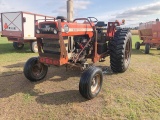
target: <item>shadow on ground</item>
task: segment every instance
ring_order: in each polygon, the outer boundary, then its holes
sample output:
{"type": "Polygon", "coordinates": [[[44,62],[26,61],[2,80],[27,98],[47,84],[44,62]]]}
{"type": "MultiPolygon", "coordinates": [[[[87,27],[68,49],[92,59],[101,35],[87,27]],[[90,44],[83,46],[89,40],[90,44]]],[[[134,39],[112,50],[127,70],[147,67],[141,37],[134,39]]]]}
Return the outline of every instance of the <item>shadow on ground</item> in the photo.
{"type": "MultiPolygon", "coordinates": [[[[41,95],[36,98],[37,103],[52,105],[58,105],[72,103],[78,102],[80,102],[78,103],[83,102],[87,100],[81,96],[78,90],[68,90],[66,91],[67,90],[63,91],[57,92],[41,95]]],[[[49,79],[52,81],[56,82],[60,82],[65,80],[71,77],[76,76],[80,77],[81,73],[80,69],[79,71],[77,70],[78,71],[74,70],[71,70],[65,73],[64,69],[61,69],[61,71],[58,70],[53,73],[53,75],[60,76],[60,78],[58,79],[49,79]],[[61,73],[63,72],[64,74],[61,73]]],[[[112,75],[113,73],[114,72],[110,71],[110,67],[98,66],[96,67],[99,67],[104,71],[108,70],[106,71],[108,72],[103,74],[105,75],[112,75]]],[[[78,80],[77,82],[79,82],[78,80]]]]}
{"type": "Polygon", "coordinates": [[[25,64],[25,62],[18,62],[20,63],[10,65],[4,66],[2,67],[8,68],[12,68],[23,67],[25,64]]]}
{"type": "MultiPolygon", "coordinates": [[[[13,95],[21,93],[26,94],[37,97],[36,101],[39,103],[52,104],[56,104],[56,105],[60,104],[64,104],[74,102],[82,102],[86,100],[80,95],[80,94],[78,90],[68,90],[60,92],[56,92],[43,95],[42,94],[41,96],[42,92],[35,90],[35,86],[46,81],[58,82],[62,82],[67,80],[68,78],[73,77],[80,77],[81,73],[81,71],[75,70],[66,71],[65,67],[59,68],[55,67],[51,67],[53,68],[50,68],[47,75],[45,79],[39,82],[33,83],[35,82],[29,82],[31,81],[27,80],[23,74],[23,71],[16,70],[12,71],[4,72],[0,74],[0,98],[7,98],[13,95]],[[59,76],[59,78],[54,78],[54,76],[59,76]],[[66,99],[63,99],[64,98],[66,99]]],[[[9,68],[23,67],[25,63],[19,63],[17,64],[10,65],[8,66],[3,66],[6,68],[11,69],[9,68]]],[[[78,80],[77,82],[79,82],[78,80]]],[[[47,86],[46,87],[47,89],[47,86]]]]}
{"type": "MultiPolygon", "coordinates": [[[[33,83],[35,82],[31,82],[25,78],[25,77],[22,70],[16,70],[4,72],[0,74],[0,98],[7,98],[13,95],[21,93],[26,94],[37,97],[36,100],[38,103],[47,104],[56,104],[54,105],[65,104],[75,102],[82,102],[86,100],[80,94],[78,90],[74,90],[69,88],[69,86],[74,84],[70,83],[67,88],[69,89],[58,92],[55,92],[47,94],[42,95],[43,93],[37,90],[35,90],[35,86],[46,81],[58,82],[62,82],[62,86],[63,85],[65,85],[65,83],[63,83],[65,81],[71,77],[80,77],[82,72],[80,70],[76,69],[74,69],[66,71],[65,67],[57,68],[59,67],[52,67],[51,69],[50,67],[47,75],[45,79],[39,82],[33,83]]],[[[5,66],[4,67],[8,69],[17,68],[23,68],[23,67],[25,63],[21,63],[5,66]]],[[[109,71],[109,72],[105,74],[109,75],[113,73],[109,70],[110,68],[111,67],[98,66],[101,68],[109,71]]],[[[70,79],[69,81],[73,82],[74,81],[70,79]]],[[[80,79],[77,81],[75,82],[79,82],[80,79]]],[[[47,89],[47,85],[45,85],[46,87],[47,89]]]]}
{"type": "Polygon", "coordinates": [[[51,93],[43,95],[38,96],[36,99],[37,103],[52,105],[59,105],[71,103],[78,102],[83,102],[87,100],[81,96],[78,90],[70,90],[68,91],[64,91],[51,93]]]}
{"type": "Polygon", "coordinates": [[[141,50],[132,49],[132,53],[130,54],[135,55],[145,55],[144,52],[144,50],[139,49],[141,50]]]}
{"type": "Polygon", "coordinates": [[[160,52],[160,50],[156,50],[156,49],[151,49],[151,52],[149,54],[145,54],[143,49],[137,50],[136,49],[132,49],[132,55],[153,55],[153,56],[160,55],[158,52],[160,52]],[[152,52],[152,53],[151,53],[152,52]]]}

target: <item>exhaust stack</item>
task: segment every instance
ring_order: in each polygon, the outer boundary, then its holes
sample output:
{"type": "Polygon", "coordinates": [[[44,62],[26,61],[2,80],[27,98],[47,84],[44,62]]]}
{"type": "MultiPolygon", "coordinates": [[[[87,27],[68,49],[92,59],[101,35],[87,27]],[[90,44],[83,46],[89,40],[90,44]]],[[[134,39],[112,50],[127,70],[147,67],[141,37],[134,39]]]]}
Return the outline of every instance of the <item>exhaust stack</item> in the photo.
{"type": "Polygon", "coordinates": [[[73,0],[67,0],[67,20],[69,21],[73,21],[73,0]]]}

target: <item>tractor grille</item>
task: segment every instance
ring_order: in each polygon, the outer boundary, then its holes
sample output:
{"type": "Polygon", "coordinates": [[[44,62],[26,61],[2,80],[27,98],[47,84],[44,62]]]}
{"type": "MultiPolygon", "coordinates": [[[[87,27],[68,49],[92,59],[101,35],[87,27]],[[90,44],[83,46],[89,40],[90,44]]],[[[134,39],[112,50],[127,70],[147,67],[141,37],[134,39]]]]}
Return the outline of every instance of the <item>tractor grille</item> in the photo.
{"type": "Polygon", "coordinates": [[[42,34],[54,34],[54,29],[56,29],[56,25],[52,23],[44,23],[46,24],[41,24],[40,29],[42,34]]]}
{"type": "MultiPolygon", "coordinates": [[[[47,53],[60,55],[60,40],[56,39],[44,38],[42,41],[43,45],[43,49],[44,53],[47,53]]],[[[64,41],[67,52],[68,52],[68,39],[65,38],[64,41]]]]}

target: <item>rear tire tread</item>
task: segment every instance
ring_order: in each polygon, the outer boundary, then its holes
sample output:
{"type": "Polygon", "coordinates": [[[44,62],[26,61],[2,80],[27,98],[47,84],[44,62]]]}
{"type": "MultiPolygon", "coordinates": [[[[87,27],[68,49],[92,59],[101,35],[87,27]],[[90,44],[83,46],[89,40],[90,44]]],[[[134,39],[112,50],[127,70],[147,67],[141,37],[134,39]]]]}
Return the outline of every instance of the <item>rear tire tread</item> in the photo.
{"type": "MultiPolygon", "coordinates": [[[[129,39],[132,45],[131,35],[130,31],[127,29],[120,29],[118,30],[117,30],[114,36],[113,40],[111,40],[109,48],[110,50],[110,62],[112,71],[117,73],[119,72],[121,73],[127,70],[128,67],[130,62],[130,57],[129,60],[128,65],[125,65],[124,58],[126,56],[124,56],[126,44],[129,39]]],[[[131,47],[130,45],[130,49],[132,49],[131,47]]]]}

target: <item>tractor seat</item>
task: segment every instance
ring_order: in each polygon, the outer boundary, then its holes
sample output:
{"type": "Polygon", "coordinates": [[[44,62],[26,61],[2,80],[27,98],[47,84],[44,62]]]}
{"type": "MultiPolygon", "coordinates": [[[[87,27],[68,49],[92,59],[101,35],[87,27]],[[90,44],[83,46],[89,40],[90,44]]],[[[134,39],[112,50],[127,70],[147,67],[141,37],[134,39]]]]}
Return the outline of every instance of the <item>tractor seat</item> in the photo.
{"type": "Polygon", "coordinates": [[[67,19],[63,16],[57,16],[56,19],[61,19],[62,22],[66,21],[67,19]]]}
{"type": "Polygon", "coordinates": [[[98,21],[96,25],[94,26],[99,27],[103,27],[107,26],[107,23],[106,25],[104,21],[98,21]]]}

